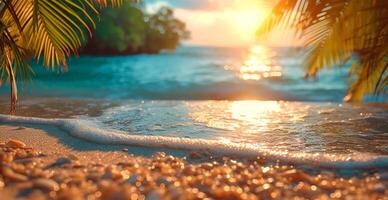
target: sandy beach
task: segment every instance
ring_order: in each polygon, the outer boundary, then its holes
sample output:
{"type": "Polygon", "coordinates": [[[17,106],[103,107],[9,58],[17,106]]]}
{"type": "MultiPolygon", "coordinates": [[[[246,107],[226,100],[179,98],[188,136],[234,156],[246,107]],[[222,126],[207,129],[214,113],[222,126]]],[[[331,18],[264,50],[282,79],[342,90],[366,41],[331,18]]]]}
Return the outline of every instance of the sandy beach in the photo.
{"type": "Polygon", "coordinates": [[[95,161],[99,161],[103,160],[108,163],[117,162],[124,158],[126,154],[119,151],[124,148],[119,146],[99,145],[86,142],[70,136],[56,127],[44,126],[39,126],[35,125],[30,127],[20,126],[0,126],[0,138],[3,143],[11,139],[16,139],[25,142],[30,147],[45,153],[47,154],[42,161],[49,163],[61,156],[72,154],[79,158],[78,160],[84,163],[92,160],[95,161]]]}
{"type": "Polygon", "coordinates": [[[289,0],[266,1],[262,0],[143,0],[135,1],[113,0],[0,0],[1,25],[0,56],[0,200],[243,200],[329,200],[333,199],[356,200],[388,200],[388,11],[388,1],[364,0],[319,1],[289,0]]]}
{"type": "Polygon", "coordinates": [[[355,177],[337,177],[333,172],[325,171],[313,171],[273,162],[269,162],[263,158],[251,159],[236,159],[225,157],[215,157],[199,152],[186,152],[172,151],[172,155],[164,153],[157,153],[157,150],[115,145],[104,145],[89,143],[70,136],[56,127],[32,125],[1,125],[0,129],[1,157],[0,196],[4,199],[150,199],[282,199],[286,198],[309,199],[381,199],[387,198],[388,174],[368,174],[355,177]]]}

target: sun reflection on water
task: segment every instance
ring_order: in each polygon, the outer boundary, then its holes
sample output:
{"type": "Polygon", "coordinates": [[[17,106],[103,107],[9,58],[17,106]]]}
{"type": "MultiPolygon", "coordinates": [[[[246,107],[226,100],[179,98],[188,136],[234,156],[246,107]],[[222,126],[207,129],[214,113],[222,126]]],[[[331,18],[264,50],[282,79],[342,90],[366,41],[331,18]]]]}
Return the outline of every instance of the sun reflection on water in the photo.
{"type": "Polygon", "coordinates": [[[205,106],[198,106],[194,104],[190,104],[191,109],[190,116],[197,122],[204,123],[208,127],[232,131],[238,131],[241,133],[254,133],[263,132],[274,129],[276,127],[281,128],[278,124],[301,120],[306,113],[306,108],[302,106],[298,107],[290,106],[287,102],[277,101],[261,101],[251,100],[249,101],[229,101],[215,102],[211,101],[205,106]]]}
{"type": "Polygon", "coordinates": [[[274,57],[276,57],[276,52],[269,49],[263,46],[256,45],[250,49],[249,53],[245,60],[241,65],[231,66],[225,66],[224,69],[227,70],[235,71],[238,77],[243,80],[253,80],[270,79],[274,79],[282,77],[282,67],[276,64],[274,57]]]}
{"type": "Polygon", "coordinates": [[[280,102],[272,101],[236,101],[231,103],[229,110],[232,118],[238,120],[246,122],[258,122],[264,118],[273,112],[280,112],[281,110],[279,103],[280,102]]]}
{"type": "MultiPolygon", "coordinates": [[[[194,102],[187,103],[189,110],[189,115],[197,125],[206,127],[211,129],[221,130],[218,132],[213,132],[214,136],[219,140],[225,143],[229,141],[238,142],[248,142],[252,144],[260,144],[263,148],[268,145],[271,146],[273,142],[277,143],[276,147],[271,147],[277,149],[288,150],[292,144],[298,145],[304,141],[302,132],[304,128],[299,126],[302,122],[309,111],[309,105],[279,101],[241,100],[243,101],[208,101],[206,104],[194,102]],[[301,133],[301,136],[295,136],[294,133],[301,133]],[[287,144],[283,143],[285,138],[287,138],[287,144]]],[[[319,136],[313,140],[320,141],[319,136]]]]}

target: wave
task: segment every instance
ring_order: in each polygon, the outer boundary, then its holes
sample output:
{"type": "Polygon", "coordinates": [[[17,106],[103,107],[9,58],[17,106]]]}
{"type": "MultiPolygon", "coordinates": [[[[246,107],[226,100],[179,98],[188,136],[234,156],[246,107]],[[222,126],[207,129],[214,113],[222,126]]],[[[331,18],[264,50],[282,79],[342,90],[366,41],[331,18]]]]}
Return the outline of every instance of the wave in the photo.
{"type": "Polygon", "coordinates": [[[349,154],[298,153],[281,151],[276,151],[269,149],[257,144],[239,143],[235,143],[230,141],[198,139],[160,136],[131,135],[127,132],[112,130],[105,130],[95,126],[91,121],[80,119],[47,119],[31,117],[27,117],[0,115],[0,123],[6,123],[29,124],[56,126],[72,136],[91,142],[100,144],[121,145],[128,145],[157,148],[161,147],[175,149],[193,151],[205,151],[215,155],[220,155],[237,156],[241,158],[247,158],[264,157],[274,161],[278,160],[282,162],[297,165],[306,165],[332,169],[369,169],[373,168],[388,169],[388,156],[379,156],[368,154],[347,155],[349,154]]]}

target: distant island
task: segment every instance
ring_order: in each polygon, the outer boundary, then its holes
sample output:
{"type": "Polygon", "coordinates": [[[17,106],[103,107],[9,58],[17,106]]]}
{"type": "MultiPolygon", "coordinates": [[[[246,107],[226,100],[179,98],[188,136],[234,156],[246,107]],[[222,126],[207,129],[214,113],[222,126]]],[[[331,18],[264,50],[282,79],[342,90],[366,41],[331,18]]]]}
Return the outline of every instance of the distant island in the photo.
{"type": "Polygon", "coordinates": [[[190,33],[186,28],[185,23],[174,17],[173,9],[166,7],[160,8],[156,13],[150,14],[144,11],[142,5],[131,3],[125,3],[124,5],[114,8],[110,7],[104,8],[100,11],[100,18],[96,24],[96,28],[87,42],[85,47],[80,50],[80,54],[97,55],[118,55],[141,54],[157,54],[164,50],[175,50],[179,45],[181,41],[190,37],[190,33]]]}

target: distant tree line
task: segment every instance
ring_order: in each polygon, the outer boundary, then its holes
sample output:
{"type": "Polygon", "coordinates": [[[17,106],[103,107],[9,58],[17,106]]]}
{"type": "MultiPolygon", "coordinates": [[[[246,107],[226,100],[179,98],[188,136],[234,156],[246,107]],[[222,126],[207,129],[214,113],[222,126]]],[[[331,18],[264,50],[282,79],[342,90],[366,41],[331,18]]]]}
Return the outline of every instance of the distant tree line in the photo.
{"type": "Polygon", "coordinates": [[[149,14],[145,12],[141,5],[132,3],[126,3],[119,7],[109,7],[103,8],[100,12],[100,20],[97,22],[96,27],[91,37],[84,48],[81,49],[81,54],[106,55],[114,55],[137,54],[143,53],[152,54],[158,53],[163,50],[173,50],[177,48],[181,41],[190,37],[190,33],[186,28],[185,23],[174,17],[173,10],[167,7],[163,7],[153,14],[149,14]]]}

